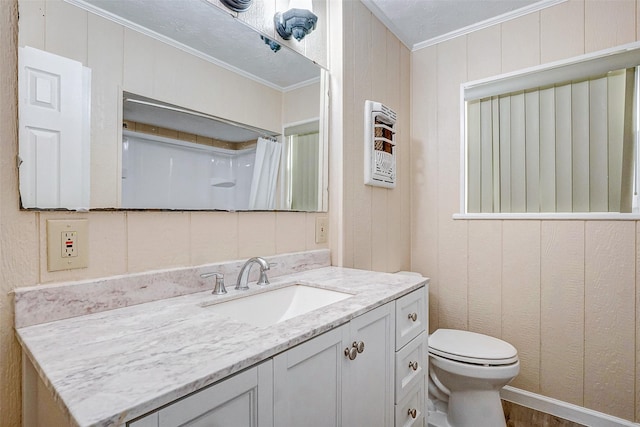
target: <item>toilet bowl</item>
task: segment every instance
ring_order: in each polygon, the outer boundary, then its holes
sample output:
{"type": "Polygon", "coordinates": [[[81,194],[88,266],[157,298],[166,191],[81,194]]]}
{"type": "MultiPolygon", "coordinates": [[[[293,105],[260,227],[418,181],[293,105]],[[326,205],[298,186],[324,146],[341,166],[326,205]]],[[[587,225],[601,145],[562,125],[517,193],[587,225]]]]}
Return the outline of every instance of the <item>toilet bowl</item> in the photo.
{"type": "Polygon", "coordinates": [[[429,372],[428,395],[429,425],[435,427],[505,427],[506,425],[499,393],[501,388],[510,382],[519,372],[520,366],[516,349],[510,343],[488,336],[462,330],[438,329],[429,338],[429,372]]]}

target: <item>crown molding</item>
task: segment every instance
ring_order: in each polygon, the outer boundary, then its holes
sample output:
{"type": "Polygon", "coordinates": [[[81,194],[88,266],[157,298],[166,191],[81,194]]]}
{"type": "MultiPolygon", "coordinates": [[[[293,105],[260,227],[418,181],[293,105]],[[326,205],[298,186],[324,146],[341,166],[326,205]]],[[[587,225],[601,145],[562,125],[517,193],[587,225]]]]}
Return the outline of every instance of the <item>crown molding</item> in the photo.
{"type": "Polygon", "coordinates": [[[410,50],[412,50],[411,46],[404,42],[402,32],[375,3],[371,0],[360,0],[386,27],[388,29],[397,37],[402,44],[410,50]]]}
{"type": "MultiPolygon", "coordinates": [[[[470,25],[454,31],[415,44],[410,48],[411,52],[441,43],[448,40],[474,32],[495,25],[511,20],[566,2],[568,0],[542,0],[537,2],[516,10],[508,12],[475,24],[470,25]]],[[[368,4],[371,0],[361,0],[368,4]]]]}

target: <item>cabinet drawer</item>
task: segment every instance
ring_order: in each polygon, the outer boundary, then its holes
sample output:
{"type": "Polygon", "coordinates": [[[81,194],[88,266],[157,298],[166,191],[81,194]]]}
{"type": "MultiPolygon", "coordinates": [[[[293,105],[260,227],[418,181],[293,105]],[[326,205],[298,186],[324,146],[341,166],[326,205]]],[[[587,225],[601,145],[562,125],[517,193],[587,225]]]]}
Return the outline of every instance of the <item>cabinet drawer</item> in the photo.
{"type": "Polygon", "coordinates": [[[400,349],[422,332],[426,330],[427,326],[428,314],[426,305],[425,288],[423,287],[415,291],[396,300],[396,350],[400,349]]]}
{"type": "Polygon", "coordinates": [[[397,403],[403,399],[415,385],[424,381],[426,370],[427,353],[426,346],[426,339],[427,333],[424,331],[408,344],[396,353],[395,376],[396,376],[395,387],[395,402],[397,403]]]}
{"type": "Polygon", "coordinates": [[[425,403],[424,388],[424,381],[420,381],[402,401],[395,406],[395,427],[398,427],[423,426],[425,413],[424,412],[425,403]]]}

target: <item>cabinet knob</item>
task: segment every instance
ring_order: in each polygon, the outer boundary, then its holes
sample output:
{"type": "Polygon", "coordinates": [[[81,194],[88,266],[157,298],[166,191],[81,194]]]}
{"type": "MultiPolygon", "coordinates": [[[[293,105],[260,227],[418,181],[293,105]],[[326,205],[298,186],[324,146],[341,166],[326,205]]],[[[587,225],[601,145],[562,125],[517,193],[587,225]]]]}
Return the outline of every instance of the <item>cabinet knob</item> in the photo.
{"type": "Polygon", "coordinates": [[[353,360],[356,359],[358,353],[356,347],[353,347],[349,348],[345,348],[344,353],[346,357],[348,357],[349,360],[353,360]]]}
{"type": "Polygon", "coordinates": [[[408,411],[408,415],[412,417],[414,420],[417,416],[417,410],[415,409],[409,409],[408,411]]]}
{"type": "Polygon", "coordinates": [[[409,363],[409,367],[413,369],[413,371],[415,371],[417,370],[419,366],[417,361],[410,361],[409,363]]]}
{"type": "Polygon", "coordinates": [[[413,312],[415,313],[412,313],[408,314],[408,318],[415,322],[417,319],[418,318],[417,313],[413,312]]]}
{"type": "Polygon", "coordinates": [[[365,346],[364,342],[362,341],[361,341],[357,343],[355,341],[352,346],[356,348],[358,353],[363,353],[365,346]]]}

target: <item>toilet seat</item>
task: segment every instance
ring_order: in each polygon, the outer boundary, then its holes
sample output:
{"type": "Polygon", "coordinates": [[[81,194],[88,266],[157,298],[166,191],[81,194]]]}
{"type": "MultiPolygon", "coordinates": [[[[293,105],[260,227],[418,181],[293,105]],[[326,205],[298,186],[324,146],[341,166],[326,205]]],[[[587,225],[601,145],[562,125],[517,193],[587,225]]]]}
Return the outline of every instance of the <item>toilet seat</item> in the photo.
{"type": "Polygon", "coordinates": [[[512,364],[518,361],[517,351],[511,344],[496,338],[468,331],[445,329],[439,329],[429,336],[429,352],[435,355],[458,362],[479,365],[500,366],[512,364]]]}

